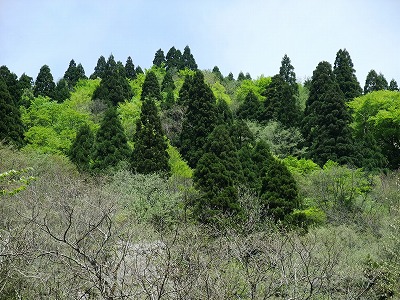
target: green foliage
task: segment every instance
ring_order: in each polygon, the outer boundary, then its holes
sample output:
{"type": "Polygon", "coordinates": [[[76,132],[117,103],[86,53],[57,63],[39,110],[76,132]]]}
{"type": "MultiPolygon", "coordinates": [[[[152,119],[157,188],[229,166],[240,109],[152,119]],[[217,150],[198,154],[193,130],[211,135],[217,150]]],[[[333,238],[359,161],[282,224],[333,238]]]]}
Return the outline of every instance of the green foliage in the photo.
{"type": "Polygon", "coordinates": [[[97,64],[95,68],[94,67],[94,72],[90,77],[90,79],[103,78],[104,78],[106,74],[107,64],[107,63],[104,56],[100,56],[97,62],[97,64]]]}
{"type": "Polygon", "coordinates": [[[24,128],[21,119],[21,115],[16,103],[13,100],[11,96],[3,79],[0,76],[0,141],[13,144],[20,148],[23,144],[23,140],[24,128]]]}
{"type": "Polygon", "coordinates": [[[388,89],[388,84],[383,74],[381,73],[378,75],[375,70],[371,70],[367,75],[364,88],[364,94],[367,94],[374,91],[384,90],[388,89]]]}
{"type": "Polygon", "coordinates": [[[24,125],[27,129],[25,135],[25,139],[28,144],[26,147],[35,149],[41,152],[52,153],[67,154],[78,130],[84,124],[88,124],[94,126],[90,119],[89,113],[80,112],[75,109],[70,101],[66,101],[60,104],[45,97],[36,97],[33,101],[28,109],[22,108],[22,114],[21,118],[24,125]]]}
{"type": "MultiPolygon", "coordinates": [[[[262,94],[266,98],[264,102],[264,108],[260,119],[264,121],[268,121],[273,120],[280,122],[283,126],[288,127],[296,127],[300,118],[300,110],[297,106],[296,101],[294,87],[290,85],[283,79],[281,75],[276,75],[271,78],[270,83],[262,94]]],[[[296,94],[297,92],[297,85],[298,84],[294,83],[296,87],[296,94]]]]}
{"type": "Polygon", "coordinates": [[[261,115],[262,105],[258,98],[256,96],[253,91],[250,91],[246,96],[244,100],[240,105],[237,111],[236,110],[236,114],[239,119],[253,121],[257,121],[260,119],[261,115]]]}
{"type": "Polygon", "coordinates": [[[217,103],[216,109],[217,115],[217,120],[218,124],[226,125],[227,126],[231,126],[233,123],[233,116],[231,111],[228,105],[225,101],[226,100],[219,100],[217,103]]]}
{"type": "Polygon", "coordinates": [[[171,174],[180,178],[183,178],[188,179],[192,178],[193,172],[193,171],[188,165],[182,158],[177,148],[174,147],[169,144],[167,150],[167,151],[169,158],[169,164],[171,168],[171,174]]]}
{"type": "Polygon", "coordinates": [[[78,131],[75,139],[71,146],[69,153],[69,156],[71,160],[77,167],[80,172],[85,172],[89,171],[90,167],[94,141],[95,141],[94,135],[90,128],[86,123],[80,127],[78,131]]]}
{"type": "Polygon", "coordinates": [[[333,70],[334,75],[339,86],[345,97],[346,102],[347,102],[361,95],[362,94],[362,90],[360,85],[355,74],[355,70],[350,55],[346,49],[341,49],[337,52],[333,70]]]}
{"type": "Polygon", "coordinates": [[[47,65],[45,65],[41,67],[41,68],[35,82],[34,89],[33,89],[35,97],[42,96],[46,96],[51,98],[54,96],[55,84],[50,69],[47,65]]]}
{"type": "Polygon", "coordinates": [[[128,102],[127,101],[120,103],[117,109],[119,115],[121,119],[121,123],[123,127],[127,137],[128,141],[133,141],[136,130],[136,124],[140,117],[142,102],[139,98],[133,97],[132,101],[128,102]]]}
{"type": "Polygon", "coordinates": [[[236,218],[240,216],[241,211],[238,201],[238,196],[236,187],[242,177],[241,170],[241,166],[237,156],[236,149],[230,138],[227,128],[223,125],[218,125],[209,136],[204,147],[204,152],[199,161],[194,172],[193,177],[195,186],[200,192],[200,196],[194,205],[194,211],[199,220],[206,223],[213,223],[217,224],[221,222],[220,218],[227,216],[236,218]]]}
{"type": "Polygon", "coordinates": [[[379,156],[379,149],[374,150],[374,146],[378,144],[388,163],[389,168],[396,169],[400,166],[400,153],[398,148],[400,132],[400,93],[392,91],[377,91],[357,98],[350,102],[349,105],[353,112],[353,126],[357,139],[363,141],[363,145],[368,147],[370,155],[369,156],[372,166],[378,167],[382,167],[382,157],[379,156]]]}
{"type": "Polygon", "coordinates": [[[111,107],[106,112],[99,129],[96,134],[93,156],[93,162],[92,169],[96,172],[106,171],[110,168],[116,168],[122,161],[127,160],[131,152],[127,142],[127,140],[118,115],[115,108],[111,107]]]}
{"type": "Polygon", "coordinates": [[[13,101],[16,105],[20,103],[20,98],[23,94],[23,90],[26,88],[30,89],[31,87],[31,81],[32,79],[28,76],[23,76],[24,74],[21,77],[22,81],[18,81],[17,76],[17,75],[13,73],[4,65],[0,67],[0,80],[2,80],[5,84],[9,93],[13,100],[13,101]]]}
{"type": "Polygon", "coordinates": [[[164,50],[160,49],[155,53],[155,56],[153,60],[153,65],[157,66],[158,67],[162,67],[166,60],[165,61],[165,56],[163,51],[164,50]]]}
{"type": "Polygon", "coordinates": [[[265,171],[265,175],[262,179],[262,187],[260,193],[263,217],[271,216],[275,221],[283,220],[296,209],[300,207],[296,182],[292,175],[283,162],[275,159],[269,161],[269,164],[265,171]]]}
{"type": "Polygon", "coordinates": [[[195,60],[193,55],[191,53],[189,46],[185,46],[182,56],[182,68],[185,68],[196,71],[198,67],[195,60]]]}
{"type": "Polygon", "coordinates": [[[166,73],[163,79],[161,86],[161,91],[165,92],[169,92],[174,90],[176,87],[173,80],[171,72],[166,72],[166,73]]]}
{"type": "Polygon", "coordinates": [[[288,169],[293,175],[302,176],[312,173],[313,171],[320,170],[320,167],[315,163],[311,160],[303,158],[297,158],[293,156],[290,156],[286,157],[282,160],[287,167],[288,169]]]}
{"type": "Polygon", "coordinates": [[[240,85],[239,86],[236,91],[236,98],[239,103],[244,101],[245,97],[247,96],[250,91],[253,92],[260,101],[264,101],[265,98],[262,95],[265,90],[267,87],[271,82],[271,77],[264,77],[262,76],[256,80],[242,80],[240,85]]]}
{"type": "Polygon", "coordinates": [[[128,79],[132,80],[136,79],[137,74],[136,73],[135,67],[133,63],[132,59],[129,55],[128,57],[125,66],[125,70],[126,76],[128,79]]]}
{"type": "Polygon", "coordinates": [[[215,82],[212,86],[211,84],[211,88],[217,101],[223,101],[230,105],[232,104],[232,100],[230,96],[228,95],[225,87],[219,82],[215,82]]]}
{"type": "Polygon", "coordinates": [[[399,88],[397,83],[393,78],[390,82],[388,89],[388,90],[393,91],[399,91],[399,88]]]}
{"type": "Polygon", "coordinates": [[[302,228],[307,229],[311,226],[320,226],[326,223],[326,218],[327,220],[326,214],[325,212],[318,208],[312,207],[308,207],[310,208],[302,209],[295,209],[291,214],[286,217],[285,221],[292,225],[295,225],[302,228]]]}
{"type": "Polygon", "coordinates": [[[303,156],[306,152],[307,149],[303,146],[304,139],[299,129],[294,127],[290,128],[286,128],[279,123],[280,122],[272,121],[265,124],[261,124],[256,122],[247,122],[248,127],[253,134],[257,140],[261,140],[267,143],[272,152],[278,157],[283,158],[289,156],[303,156]]]}
{"type": "Polygon", "coordinates": [[[279,76],[290,86],[292,96],[297,95],[298,93],[298,85],[296,81],[296,75],[294,71],[294,67],[292,66],[290,58],[289,58],[286,53],[282,59],[280,68],[279,72],[279,76]]]}
{"type": "Polygon", "coordinates": [[[87,79],[82,65],[80,64],[76,65],[75,61],[72,59],[69,64],[69,66],[64,75],[63,79],[66,80],[69,89],[72,90],[78,82],[79,80],[83,79],[87,79]]]}
{"type": "Polygon", "coordinates": [[[161,91],[160,89],[160,85],[156,76],[154,72],[149,70],[146,74],[144,81],[142,86],[141,99],[143,102],[146,98],[150,98],[156,101],[161,101],[162,99],[161,91]]]}
{"type": "Polygon", "coordinates": [[[180,70],[185,68],[183,67],[182,66],[182,55],[181,51],[173,46],[173,47],[170,48],[166,55],[165,60],[166,58],[165,65],[167,70],[174,70],[172,69],[180,70]]]}
{"type": "Polygon", "coordinates": [[[12,169],[5,172],[0,172],[0,197],[3,195],[14,195],[26,189],[29,184],[37,178],[31,175],[33,168],[28,167],[22,169],[16,170],[12,169]]]}
{"type": "Polygon", "coordinates": [[[219,66],[214,66],[213,70],[212,68],[212,73],[214,73],[218,80],[221,81],[222,81],[224,77],[223,76],[218,67],[219,66]]]}
{"type": "Polygon", "coordinates": [[[335,80],[330,63],[326,62],[320,62],[315,70],[313,74],[309,96],[306,105],[302,127],[303,135],[305,139],[305,144],[308,148],[308,157],[321,166],[330,159],[343,164],[353,163],[354,159],[355,151],[353,143],[351,130],[349,126],[351,119],[350,115],[345,104],[345,99],[343,94],[335,80]]]}
{"type": "Polygon", "coordinates": [[[135,135],[134,138],[134,143],[135,143],[131,158],[131,168],[134,173],[139,173],[146,174],[158,172],[158,173],[162,173],[168,176],[170,174],[171,168],[168,162],[169,156],[167,151],[167,143],[165,139],[160,120],[158,115],[158,111],[153,98],[145,98],[142,105],[140,118],[137,122],[135,135]]]}
{"type": "Polygon", "coordinates": [[[188,163],[190,167],[194,168],[200,158],[204,153],[203,148],[208,135],[212,132],[217,123],[216,100],[210,88],[205,84],[203,75],[201,71],[197,71],[192,80],[188,92],[187,99],[190,99],[187,104],[188,107],[186,115],[182,125],[182,131],[180,137],[180,151],[183,157],[188,163]]]}
{"type": "Polygon", "coordinates": [[[60,79],[57,83],[57,84],[55,88],[53,97],[54,99],[55,100],[60,103],[65,101],[66,100],[70,97],[70,88],[69,88],[67,80],[63,79],[60,79]]]}

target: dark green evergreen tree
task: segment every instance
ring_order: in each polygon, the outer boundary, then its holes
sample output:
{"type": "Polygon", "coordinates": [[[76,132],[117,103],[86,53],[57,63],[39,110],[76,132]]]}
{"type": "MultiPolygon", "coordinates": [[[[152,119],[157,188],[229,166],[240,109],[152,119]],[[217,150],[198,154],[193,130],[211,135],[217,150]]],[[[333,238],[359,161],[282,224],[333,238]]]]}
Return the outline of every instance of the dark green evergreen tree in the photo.
{"type": "Polygon", "coordinates": [[[133,94],[132,90],[125,76],[124,72],[121,68],[121,64],[117,64],[114,59],[114,58],[111,54],[106,64],[105,72],[99,86],[93,94],[92,99],[101,99],[110,104],[115,106],[119,103],[132,98],[133,94]]]}
{"type": "Polygon", "coordinates": [[[321,166],[325,164],[328,160],[332,160],[342,164],[353,164],[354,148],[351,131],[349,125],[351,118],[346,106],[344,95],[339,86],[335,80],[330,63],[326,62],[320,62],[313,73],[311,84],[310,93],[306,103],[302,129],[306,144],[309,148],[308,156],[321,166]]]}
{"type": "Polygon", "coordinates": [[[185,78],[184,82],[180,90],[179,91],[179,96],[178,101],[177,101],[179,105],[187,106],[190,100],[190,90],[192,86],[193,82],[193,77],[189,75],[186,75],[185,78]]]}
{"type": "Polygon", "coordinates": [[[364,89],[364,94],[366,94],[375,91],[388,89],[388,84],[383,74],[379,73],[381,74],[378,75],[375,70],[371,70],[368,74],[366,78],[364,89]]]}
{"type": "Polygon", "coordinates": [[[252,181],[246,180],[250,189],[251,189],[259,195],[261,190],[262,184],[262,180],[264,177],[267,169],[274,159],[271,152],[269,147],[265,141],[259,139],[255,145],[251,154],[252,169],[256,176],[256,179],[252,181]]]}
{"type": "Polygon", "coordinates": [[[23,90],[20,86],[17,75],[11,72],[7,67],[3,65],[3,66],[0,67],[0,79],[1,77],[6,85],[6,86],[9,93],[13,99],[14,103],[19,103],[23,90]]]}
{"type": "Polygon", "coordinates": [[[275,221],[283,220],[297,208],[299,207],[298,191],[295,180],[283,162],[273,159],[266,169],[265,175],[262,180],[262,186],[260,196],[262,207],[262,214],[264,217],[271,216],[275,221]]]}
{"type": "Polygon", "coordinates": [[[125,66],[126,77],[129,79],[133,80],[137,78],[135,67],[133,63],[132,59],[129,55],[128,57],[125,66]]]}
{"type": "Polygon", "coordinates": [[[95,139],[92,169],[97,172],[105,171],[109,168],[117,167],[120,162],[128,159],[130,155],[131,151],[128,145],[126,136],[115,107],[112,107],[107,110],[101,123],[95,139]]]}
{"type": "Polygon", "coordinates": [[[247,72],[245,76],[245,79],[248,80],[252,80],[252,78],[250,74],[250,73],[247,72]]]}
{"type": "Polygon", "coordinates": [[[54,96],[55,84],[50,69],[47,65],[43,65],[45,66],[42,66],[36,79],[34,89],[34,93],[35,97],[42,96],[46,96],[51,98],[54,96]]]}
{"type": "Polygon", "coordinates": [[[237,111],[236,110],[236,114],[239,119],[246,120],[256,121],[260,120],[261,116],[262,109],[262,105],[255,94],[251,91],[246,95],[246,96],[244,100],[240,105],[237,111]]]}
{"type": "Polygon", "coordinates": [[[204,152],[200,159],[194,172],[193,178],[195,186],[200,192],[200,197],[195,201],[194,210],[195,214],[201,222],[219,224],[224,223],[221,217],[231,217],[240,219],[242,212],[238,200],[237,186],[242,178],[241,171],[241,167],[235,147],[231,140],[227,127],[223,125],[218,125],[208,137],[204,146],[204,152]]]}
{"type": "Polygon", "coordinates": [[[181,67],[182,69],[186,68],[192,70],[197,70],[198,67],[189,47],[190,46],[186,46],[184,49],[181,59],[181,67]]]}
{"type": "Polygon", "coordinates": [[[171,91],[171,90],[167,92],[166,98],[162,101],[161,106],[160,106],[163,111],[171,109],[174,105],[175,103],[175,99],[173,91],[171,91]]]}
{"type": "Polygon", "coordinates": [[[202,71],[196,71],[187,95],[189,100],[187,104],[187,112],[182,125],[182,131],[180,136],[181,148],[181,153],[183,157],[188,163],[190,167],[195,168],[198,161],[204,152],[203,147],[208,136],[213,130],[217,123],[216,102],[215,96],[209,86],[204,81],[204,77],[202,71]]]}
{"type": "Polygon", "coordinates": [[[140,66],[137,66],[135,70],[137,75],[140,74],[144,74],[144,72],[140,66]]]}
{"type": "Polygon", "coordinates": [[[29,76],[24,73],[20,76],[19,81],[19,89],[21,90],[32,89],[33,85],[33,78],[29,76]]]}
{"type": "Polygon", "coordinates": [[[34,97],[33,92],[33,78],[23,73],[19,79],[18,84],[21,95],[18,102],[17,101],[17,106],[23,106],[27,108],[29,107],[34,97]]]}
{"type": "Polygon", "coordinates": [[[72,90],[80,79],[86,79],[85,73],[82,65],[80,64],[76,65],[75,61],[72,59],[69,64],[69,66],[65,73],[63,78],[67,83],[70,90],[72,90]]]}
{"type": "Polygon", "coordinates": [[[346,49],[340,49],[337,53],[334,65],[333,72],[335,76],[336,81],[343,93],[347,102],[355,98],[360,96],[362,93],[362,89],[359,83],[355,74],[355,71],[350,55],[346,49]]]}
{"type": "Polygon", "coordinates": [[[167,151],[167,143],[163,132],[156,105],[155,106],[154,98],[146,97],[143,101],[140,118],[136,124],[136,131],[134,139],[135,143],[131,158],[131,167],[133,172],[146,174],[158,172],[169,175],[170,171],[169,158],[167,151]]]}
{"type": "Polygon", "coordinates": [[[57,102],[61,103],[65,101],[66,99],[70,98],[70,89],[67,80],[63,78],[61,78],[57,83],[56,87],[54,91],[54,95],[53,97],[57,102]]]}
{"type": "Polygon", "coordinates": [[[162,67],[165,63],[166,61],[164,53],[162,49],[159,49],[155,54],[155,56],[153,60],[153,65],[157,66],[158,67],[162,67]]]}
{"type": "Polygon", "coordinates": [[[70,160],[75,164],[80,172],[86,172],[90,170],[90,165],[93,149],[94,142],[95,140],[93,132],[87,124],[85,124],[80,127],[78,131],[75,139],[71,146],[69,153],[70,160]]]}
{"type": "Polygon", "coordinates": [[[242,81],[246,79],[246,78],[243,72],[241,70],[238,75],[238,76],[237,80],[240,81],[242,81]]]}
{"type": "Polygon", "coordinates": [[[23,147],[24,130],[19,109],[17,105],[12,97],[8,91],[7,86],[2,77],[0,77],[0,142],[3,142],[13,144],[19,147],[23,147]]]}
{"type": "Polygon", "coordinates": [[[399,88],[397,83],[393,78],[390,82],[388,89],[391,91],[399,91],[399,88]]]}
{"type": "Polygon", "coordinates": [[[216,112],[217,110],[217,124],[226,125],[229,127],[233,124],[233,117],[232,112],[225,100],[221,99],[217,102],[216,112]]]}
{"type": "Polygon", "coordinates": [[[127,76],[125,68],[122,62],[120,61],[118,61],[116,65],[117,71],[120,76],[125,79],[126,77],[127,79],[127,76]]]}
{"type": "Polygon", "coordinates": [[[266,99],[264,102],[264,107],[262,115],[261,120],[265,121],[274,120],[279,122],[286,127],[293,127],[298,125],[298,121],[301,113],[296,103],[296,99],[294,94],[294,90],[293,86],[291,86],[283,79],[281,75],[276,75],[272,77],[271,82],[268,86],[265,91],[262,95],[266,97],[266,99]]]}
{"type": "Polygon", "coordinates": [[[163,79],[161,86],[161,91],[166,92],[172,91],[176,88],[171,72],[166,72],[166,73],[163,79]]]}
{"type": "Polygon", "coordinates": [[[233,73],[231,72],[230,72],[227,77],[228,81],[233,81],[234,79],[233,73]]]}
{"type": "Polygon", "coordinates": [[[284,81],[291,87],[292,91],[292,95],[297,95],[298,93],[298,86],[296,80],[296,75],[294,71],[294,67],[292,66],[290,58],[289,58],[286,53],[282,59],[281,64],[281,66],[279,72],[279,74],[284,81]]]}
{"type": "Polygon", "coordinates": [[[98,59],[96,67],[94,68],[94,72],[90,77],[90,79],[103,78],[105,75],[107,67],[107,63],[104,56],[100,56],[100,58],[98,59]]]}
{"type": "Polygon", "coordinates": [[[212,70],[212,72],[221,83],[223,80],[223,76],[218,67],[217,66],[213,66],[215,67],[212,70]]]}
{"type": "Polygon", "coordinates": [[[165,65],[167,70],[177,69],[178,70],[182,69],[182,55],[180,50],[177,50],[173,45],[173,48],[172,46],[168,52],[167,52],[165,65]]]}
{"type": "Polygon", "coordinates": [[[255,143],[255,138],[253,134],[244,120],[235,120],[231,126],[230,127],[230,135],[233,143],[238,150],[247,145],[249,145],[253,146],[255,143]]]}
{"type": "Polygon", "coordinates": [[[160,89],[160,85],[158,81],[157,77],[153,71],[148,71],[145,78],[144,82],[142,86],[141,100],[143,101],[147,98],[151,98],[156,101],[161,101],[162,97],[160,89]]]}

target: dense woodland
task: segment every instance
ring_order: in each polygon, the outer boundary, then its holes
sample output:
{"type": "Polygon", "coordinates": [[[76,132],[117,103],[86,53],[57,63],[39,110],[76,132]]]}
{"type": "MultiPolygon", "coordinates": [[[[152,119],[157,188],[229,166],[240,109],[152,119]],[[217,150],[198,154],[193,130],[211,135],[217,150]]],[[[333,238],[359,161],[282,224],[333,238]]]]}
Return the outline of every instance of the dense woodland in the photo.
{"type": "Polygon", "coordinates": [[[287,55],[283,56],[279,70],[266,70],[273,76],[253,78],[247,73],[223,75],[217,66],[210,70],[200,70],[190,49],[187,45],[182,52],[173,46],[165,55],[161,48],[155,53],[152,68],[143,70],[129,56],[125,63],[101,56],[92,74],[87,74],[81,64],[71,60],[62,78],[55,82],[49,66],[43,65],[35,79],[23,73],[20,78],[4,65],[0,69],[0,299],[400,299],[400,182],[398,169],[400,165],[400,91],[394,78],[388,83],[383,74],[370,70],[362,88],[348,51],[340,48],[333,62],[321,61],[305,82],[296,81],[295,69],[287,55]]]}

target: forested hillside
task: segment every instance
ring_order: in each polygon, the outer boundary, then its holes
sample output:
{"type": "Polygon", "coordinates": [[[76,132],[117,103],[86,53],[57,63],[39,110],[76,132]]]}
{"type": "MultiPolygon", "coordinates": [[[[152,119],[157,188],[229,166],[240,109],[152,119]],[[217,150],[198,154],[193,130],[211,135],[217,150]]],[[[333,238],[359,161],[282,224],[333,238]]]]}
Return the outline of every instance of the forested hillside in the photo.
{"type": "Polygon", "coordinates": [[[383,74],[370,70],[362,88],[348,50],[340,49],[332,62],[321,61],[307,80],[299,82],[289,56],[284,55],[279,70],[267,70],[271,76],[254,78],[248,73],[222,75],[217,65],[211,70],[200,70],[191,51],[187,45],[182,52],[173,46],[165,55],[162,49],[156,50],[152,67],[144,70],[129,57],[123,62],[101,56],[91,75],[72,59],[62,78],[55,82],[49,66],[43,65],[35,79],[23,73],[20,78],[5,66],[0,68],[0,299],[395,299],[400,297],[400,194],[398,169],[400,165],[400,92],[395,80],[387,81],[383,74]]]}

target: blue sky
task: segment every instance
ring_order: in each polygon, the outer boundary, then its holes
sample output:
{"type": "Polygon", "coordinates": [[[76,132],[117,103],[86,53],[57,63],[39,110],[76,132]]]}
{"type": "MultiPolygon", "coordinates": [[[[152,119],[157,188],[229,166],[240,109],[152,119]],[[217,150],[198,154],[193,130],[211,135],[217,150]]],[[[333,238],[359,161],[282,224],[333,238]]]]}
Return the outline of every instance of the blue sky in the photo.
{"type": "Polygon", "coordinates": [[[124,63],[129,55],[135,63],[145,69],[150,67],[156,51],[160,48],[166,53],[173,46],[182,50],[188,44],[200,69],[212,69],[216,64],[225,76],[231,71],[235,77],[241,71],[248,72],[255,78],[261,75],[269,76],[278,73],[281,60],[285,53],[290,57],[298,79],[310,76],[319,62],[325,60],[333,65],[337,51],[345,47],[351,55],[358,79],[363,87],[368,71],[372,69],[383,73],[389,82],[393,77],[400,84],[400,0],[282,0],[278,1],[262,0],[107,0],[0,0],[0,65],[5,65],[19,76],[24,72],[35,79],[41,66],[48,64],[56,81],[62,77],[71,59],[84,66],[87,76],[91,74],[100,55],[107,57],[112,53],[116,59],[124,63]]]}

